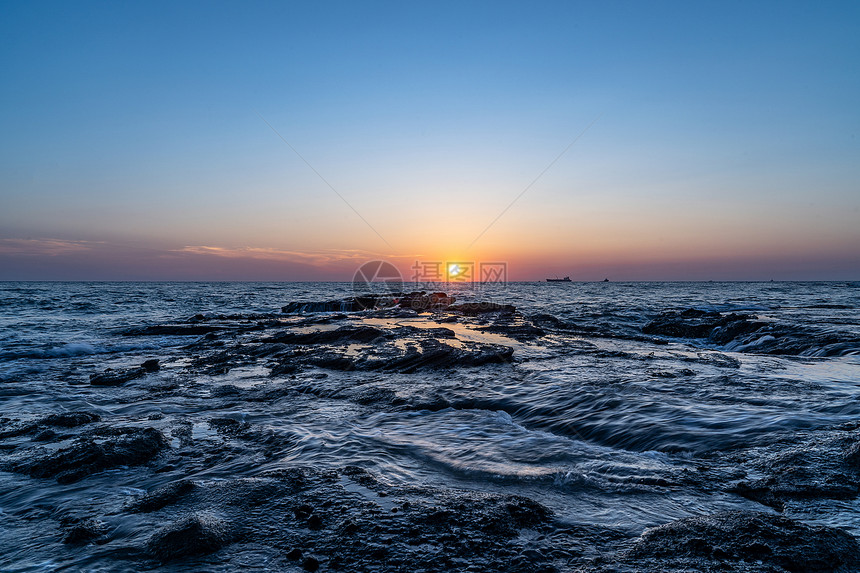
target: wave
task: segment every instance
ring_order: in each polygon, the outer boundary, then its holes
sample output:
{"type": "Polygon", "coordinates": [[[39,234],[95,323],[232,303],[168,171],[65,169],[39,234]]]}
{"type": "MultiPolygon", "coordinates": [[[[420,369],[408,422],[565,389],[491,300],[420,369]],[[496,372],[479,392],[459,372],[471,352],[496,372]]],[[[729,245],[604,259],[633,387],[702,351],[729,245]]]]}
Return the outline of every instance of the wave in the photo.
{"type": "Polygon", "coordinates": [[[25,359],[45,359],[68,358],[80,356],[129,352],[144,350],[156,350],[162,348],[162,345],[151,344],[119,345],[101,346],[84,343],[70,343],[46,348],[33,348],[0,352],[0,361],[7,361],[25,359]]]}
{"type": "Polygon", "coordinates": [[[522,426],[503,410],[464,410],[448,408],[436,411],[425,410],[403,414],[380,414],[370,417],[368,429],[359,435],[380,445],[385,450],[414,458],[437,469],[462,478],[484,481],[536,483],[552,484],[563,489],[587,489],[625,491],[637,491],[665,483],[668,458],[656,452],[629,452],[583,441],[574,436],[567,436],[522,426]]]}

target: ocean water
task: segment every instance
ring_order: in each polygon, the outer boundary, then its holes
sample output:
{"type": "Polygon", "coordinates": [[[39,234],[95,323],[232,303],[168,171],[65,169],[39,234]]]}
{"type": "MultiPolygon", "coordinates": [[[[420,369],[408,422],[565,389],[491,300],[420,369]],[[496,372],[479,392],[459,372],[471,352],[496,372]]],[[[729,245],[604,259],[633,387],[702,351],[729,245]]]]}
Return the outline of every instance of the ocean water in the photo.
{"type": "MultiPolygon", "coordinates": [[[[289,302],[342,300],[354,294],[350,283],[0,283],[0,418],[7,432],[0,445],[0,571],[135,570],[141,563],[123,553],[143,545],[158,521],[125,510],[142,493],[180,478],[212,483],[293,467],[333,469],[359,465],[388,484],[523,495],[551,509],[558,524],[605,527],[632,541],[646,529],[681,518],[729,509],[773,511],[813,524],[838,527],[860,536],[860,506],[855,493],[830,494],[817,480],[831,484],[832,467],[860,419],[860,283],[514,283],[506,285],[448,285],[446,290],[460,301],[488,300],[508,304],[545,331],[540,337],[507,337],[504,331],[476,330],[488,320],[435,322],[431,315],[387,317],[368,312],[285,315],[280,309],[289,302]],[[285,328],[323,329],[344,324],[450,327],[458,344],[499,344],[514,348],[510,362],[480,366],[451,366],[404,371],[307,366],[274,376],[271,361],[230,354],[257,343],[254,325],[279,323],[285,328]],[[24,458],[48,455],[74,443],[79,429],[59,430],[47,437],[19,430],[53,413],[91,411],[110,427],[157,427],[171,442],[159,458],[131,467],[120,463],[67,484],[17,470],[24,458]],[[689,309],[748,315],[769,326],[717,339],[646,333],[646,325],[666,312],[689,309]],[[739,492],[739,481],[753,482],[801,468],[806,494],[780,495],[780,506],[739,492]],[[96,516],[108,529],[98,543],[62,543],[64,514],[96,516]],[[160,360],[160,370],[115,386],[90,385],[91,374],[133,368],[150,358],[160,360]],[[224,326],[226,334],[142,334],[140,330],[157,324],[213,324],[224,326]],[[260,431],[244,441],[218,430],[212,419],[235,421],[260,431]],[[228,353],[219,369],[211,366],[217,352],[228,353]],[[802,457],[788,463],[782,458],[791,451],[802,457]],[[195,453],[177,457],[181,447],[195,453]]],[[[235,554],[216,553],[204,563],[213,570],[265,568],[273,548],[258,548],[235,554]]],[[[366,345],[352,343],[345,353],[365,353],[366,345]]],[[[193,560],[182,565],[193,571],[201,565],[193,560]]]]}

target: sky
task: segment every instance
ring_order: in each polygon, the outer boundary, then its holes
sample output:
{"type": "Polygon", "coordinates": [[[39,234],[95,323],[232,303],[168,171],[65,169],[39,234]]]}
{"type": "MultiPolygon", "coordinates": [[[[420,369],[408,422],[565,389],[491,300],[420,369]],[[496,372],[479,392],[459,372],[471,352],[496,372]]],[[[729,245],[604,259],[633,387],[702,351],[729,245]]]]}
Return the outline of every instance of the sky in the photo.
{"type": "Polygon", "coordinates": [[[351,280],[357,267],[368,260],[389,260],[409,279],[416,261],[505,262],[510,280],[538,280],[556,275],[586,280],[860,280],[860,2],[841,2],[574,2],[25,2],[0,1],[0,280],[351,280]]]}

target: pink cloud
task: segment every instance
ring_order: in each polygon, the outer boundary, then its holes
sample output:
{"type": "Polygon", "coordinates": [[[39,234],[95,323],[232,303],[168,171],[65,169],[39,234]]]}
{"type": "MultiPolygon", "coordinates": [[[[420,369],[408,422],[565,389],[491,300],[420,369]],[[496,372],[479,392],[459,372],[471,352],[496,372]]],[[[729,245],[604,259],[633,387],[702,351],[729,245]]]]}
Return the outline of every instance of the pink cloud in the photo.
{"type": "Polygon", "coordinates": [[[199,245],[197,246],[187,246],[169,251],[173,253],[180,253],[238,259],[254,259],[301,263],[320,267],[340,264],[346,262],[360,264],[368,260],[383,259],[404,258],[404,255],[391,255],[361,250],[348,249],[334,250],[301,251],[254,247],[223,247],[199,245]]]}
{"type": "Polygon", "coordinates": [[[49,238],[26,239],[16,238],[0,239],[0,254],[9,255],[18,255],[31,256],[35,255],[48,256],[56,256],[71,253],[77,253],[89,251],[104,243],[91,241],[80,241],[49,238]]]}

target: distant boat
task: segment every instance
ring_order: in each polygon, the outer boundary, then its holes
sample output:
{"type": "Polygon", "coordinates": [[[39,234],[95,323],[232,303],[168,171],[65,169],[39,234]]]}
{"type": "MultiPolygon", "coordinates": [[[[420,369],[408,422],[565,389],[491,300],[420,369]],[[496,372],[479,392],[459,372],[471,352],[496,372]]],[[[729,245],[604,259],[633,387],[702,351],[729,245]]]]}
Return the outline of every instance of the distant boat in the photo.
{"type": "Polygon", "coordinates": [[[569,276],[567,276],[563,278],[547,278],[546,281],[549,282],[572,282],[569,276]]]}

